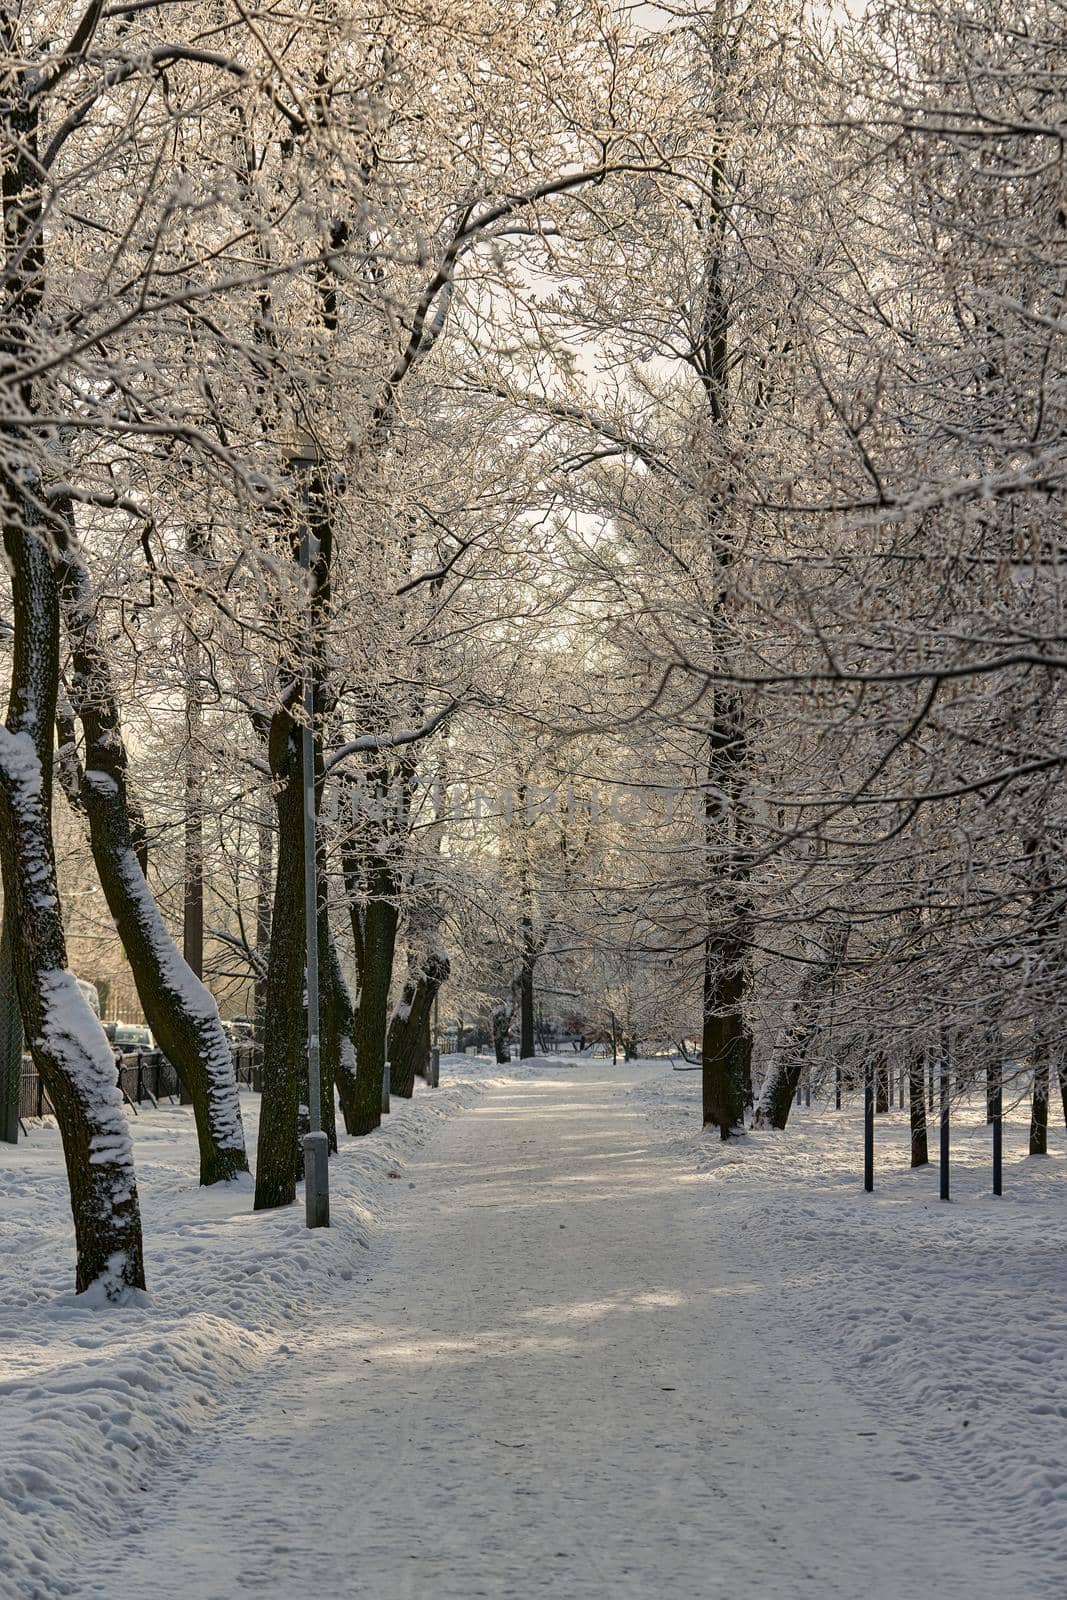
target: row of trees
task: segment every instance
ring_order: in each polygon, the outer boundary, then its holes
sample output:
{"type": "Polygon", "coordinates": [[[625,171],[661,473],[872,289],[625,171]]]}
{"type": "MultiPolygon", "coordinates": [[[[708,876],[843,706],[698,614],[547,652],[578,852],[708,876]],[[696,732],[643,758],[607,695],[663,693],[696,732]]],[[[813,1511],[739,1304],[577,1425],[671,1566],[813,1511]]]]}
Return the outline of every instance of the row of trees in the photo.
{"type": "Polygon", "coordinates": [[[1064,409],[1062,42],[1056,5],[872,8],[859,23],[772,0],[620,16],[610,7],[470,0],[444,20],[435,8],[163,6],[53,3],[3,14],[5,307],[0,337],[0,485],[11,592],[10,712],[0,740],[0,850],[25,1032],[61,1124],[76,1218],[79,1287],[144,1282],[134,1172],[109,1055],[68,974],[60,896],[84,887],[89,855],[149,1021],[195,1108],[204,1183],[248,1168],[229,1051],[204,975],[253,989],[263,1055],[256,1206],[294,1199],[304,1062],[301,734],[310,677],[318,791],[324,1126],[363,1136],[378,1126],[385,1060],[395,1093],[410,1093],[440,986],[533,1054],[536,1000],[636,1038],[700,1039],[705,1123],[731,1138],[747,1119],[782,1125],[814,1033],[832,1003],[838,1052],[922,1052],[945,1022],[1021,1062],[1034,1078],[1036,1146],[1062,1060],[1062,521],[1064,409]]]}

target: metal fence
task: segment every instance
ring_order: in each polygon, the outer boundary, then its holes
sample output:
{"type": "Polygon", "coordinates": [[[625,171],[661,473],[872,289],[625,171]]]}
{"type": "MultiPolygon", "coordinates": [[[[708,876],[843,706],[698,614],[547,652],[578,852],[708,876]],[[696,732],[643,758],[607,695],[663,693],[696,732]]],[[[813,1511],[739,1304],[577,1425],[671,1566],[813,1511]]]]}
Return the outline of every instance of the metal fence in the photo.
{"type": "MultiPolygon", "coordinates": [[[[176,1099],[180,1097],[180,1084],[176,1070],[161,1050],[142,1050],[116,1054],[116,1078],[125,1102],[135,1107],[145,1103],[153,1104],[164,1098],[176,1099]]],[[[53,1114],[54,1110],[43,1081],[28,1056],[23,1056],[18,1117],[23,1120],[53,1114]]],[[[254,1048],[251,1041],[231,1046],[237,1084],[259,1090],[258,1075],[254,1068],[254,1048]]]]}

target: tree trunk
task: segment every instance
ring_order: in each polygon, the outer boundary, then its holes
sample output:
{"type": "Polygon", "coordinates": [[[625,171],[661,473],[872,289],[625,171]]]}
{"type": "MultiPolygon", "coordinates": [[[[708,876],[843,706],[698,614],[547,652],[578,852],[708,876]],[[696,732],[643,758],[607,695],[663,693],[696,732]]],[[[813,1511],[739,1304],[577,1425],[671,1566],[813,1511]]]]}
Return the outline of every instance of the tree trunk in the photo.
{"type": "Polygon", "coordinates": [[[344,1023],[343,1013],[337,1004],[333,984],[332,961],[333,942],[328,914],[324,852],[320,843],[319,852],[321,858],[317,880],[319,889],[317,923],[321,1029],[320,1034],[320,1114],[322,1130],[327,1134],[329,1152],[335,1154],[338,1148],[335,1089],[343,1070],[341,1058],[344,1023]]]}
{"type": "Polygon", "coordinates": [[[884,1051],[877,1060],[875,1071],[876,1099],[875,1104],[875,1113],[884,1114],[888,1113],[890,1108],[889,1099],[890,1069],[884,1051]]]}
{"type": "Polygon", "coordinates": [[[281,786],[276,798],[278,820],[277,861],[265,1006],[260,1124],[257,1147],[255,1209],[266,1209],[294,1202],[300,1157],[297,1117],[301,1082],[304,1076],[306,1038],[304,997],[305,963],[304,860],[304,810],[300,730],[290,725],[271,753],[271,769],[281,786]]]}
{"type": "Polygon", "coordinates": [[[777,1034],[771,1059],[753,1115],[753,1127],[761,1128],[785,1129],[804,1066],[824,995],[834,985],[847,940],[847,928],[836,928],[831,931],[818,954],[803,971],[794,998],[787,1007],[777,1034]]]}
{"type": "Polygon", "coordinates": [[[928,1149],[924,1074],[925,1052],[916,1048],[909,1057],[908,1066],[910,1127],[911,1167],[915,1168],[929,1164],[928,1149]]]}
{"type": "Polygon", "coordinates": [[[411,960],[400,1003],[390,1023],[388,1045],[391,1093],[408,1099],[412,1096],[428,1022],[436,995],[449,974],[450,964],[442,945],[435,942],[411,960]]]}
{"type": "MultiPolygon", "coordinates": [[[[199,678],[199,646],[191,631],[186,630],[184,637],[186,676],[186,732],[183,890],[182,955],[191,973],[200,981],[203,977],[204,937],[203,800],[203,781],[197,745],[200,731],[201,709],[199,678]]],[[[180,1099],[183,1104],[193,1103],[193,1097],[185,1081],[180,1079],[180,1099]]]]}
{"type": "Polygon", "coordinates": [[[378,861],[371,875],[371,897],[368,902],[363,925],[363,961],[362,982],[356,1024],[357,1080],[349,1132],[358,1136],[367,1135],[380,1126],[385,1063],[387,1056],[388,1002],[392,976],[398,913],[392,877],[384,863],[378,861]]]}
{"type": "Polygon", "coordinates": [[[333,1025],[337,1031],[337,1055],[334,1069],[336,1086],[347,1133],[352,1133],[356,1114],[357,1057],[356,1052],[356,1016],[346,982],[342,973],[334,939],[330,932],[327,948],[327,960],[324,968],[324,1005],[333,1009],[336,1015],[333,1025]]]}
{"type": "MultiPolygon", "coordinates": [[[[538,952],[534,929],[533,914],[527,859],[528,842],[524,833],[522,844],[523,855],[520,865],[519,891],[520,897],[520,968],[518,985],[520,1017],[520,1059],[531,1059],[536,1055],[535,1034],[535,971],[538,952]]],[[[525,810],[525,789],[522,789],[523,805],[525,810]]]]}
{"type": "Polygon", "coordinates": [[[259,800],[260,809],[257,824],[256,933],[256,968],[254,982],[254,1025],[253,1064],[254,1080],[257,1090],[261,1085],[266,1009],[267,978],[271,929],[274,836],[270,812],[272,803],[265,793],[259,800]]]}
{"type": "Polygon", "coordinates": [[[1041,1041],[1037,1048],[1033,1080],[1032,1111],[1029,1138],[1029,1155],[1048,1155],[1047,1138],[1051,1072],[1050,1068],[1053,1049],[1047,1042],[1041,1041]]]}
{"type": "Polygon", "coordinates": [[[535,1034],[535,963],[526,939],[528,924],[523,920],[523,950],[519,984],[520,1012],[520,1059],[532,1059],[536,1055],[535,1034]]]}
{"type": "Polygon", "coordinates": [[[14,924],[5,907],[0,945],[0,1141],[17,1145],[20,1115],[23,1033],[14,963],[14,924]]]}
{"type": "Polygon", "coordinates": [[[248,1168],[233,1059],[213,996],[188,968],[169,933],[145,879],[134,834],[127,790],[127,757],[106,654],[98,638],[87,571],[74,545],[72,509],[69,504],[62,509],[57,567],[62,608],[72,655],[71,699],[85,734],[85,769],[80,779],[80,800],[89,823],[92,852],[105,897],[129,962],[145,1017],[188,1092],[193,1106],[200,1150],[200,1182],[206,1184],[231,1179],[248,1168]]]}
{"type": "Polygon", "coordinates": [[[20,931],[13,954],[21,1013],[32,1056],[56,1113],[63,1145],[75,1231],[77,1292],[96,1289],[112,1301],[145,1284],[140,1216],[131,1142],[109,1043],[67,967],[51,825],[53,734],[58,683],[59,615],[55,578],[34,509],[22,489],[9,481],[4,486],[4,545],[13,577],[14,653],[7,725],[0,730],[0,848],[6,911],[20,931]]]}
{"type": "Polygon", "coordinates": [[[491,1024],[495,1057],[497,1064],[506,1064],[510,1062],[510,1050],[509,1035],[514,1009],[502,1001],[493,1007],[491,1013],[491,1024]]]}
{"type": "Polygon", "coordinates": [[[745,1074],[750,1071],[751,1041],[744,1024],[742,1005],[745,989],[745,946],[743,941],[710,933],[705,943],[704,994],[705,1010],[701,1051],[704,1126],[717,1126],[723,1141],[743,1132],[745,1074]]]}

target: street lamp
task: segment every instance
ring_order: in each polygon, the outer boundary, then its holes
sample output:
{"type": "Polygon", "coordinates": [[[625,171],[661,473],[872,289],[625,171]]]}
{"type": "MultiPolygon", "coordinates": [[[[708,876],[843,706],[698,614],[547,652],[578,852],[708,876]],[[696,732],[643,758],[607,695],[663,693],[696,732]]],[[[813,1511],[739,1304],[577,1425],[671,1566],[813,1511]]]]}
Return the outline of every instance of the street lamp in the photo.
{"type": "Polygon", "coordinates": [[[310,1130],[303,1139],[305,1182],[306,1224],[308,1228],[329,1227],[328,1137],[322,1126],[319,1021],[319,981],[317,935],[317,912],[316,805],[314,747],[314,680],[312,566],[319,544],[313,530],[309,488],[312,476],[321,463],[321,452],[311,436],[300,433],[290,451],[290,464],[300,483],[302,506],[300,559],[306,582],[308,611],[303,680],[304,723],[302,729],[302,763],[305,908],[308,1091],[310,1130]]]}

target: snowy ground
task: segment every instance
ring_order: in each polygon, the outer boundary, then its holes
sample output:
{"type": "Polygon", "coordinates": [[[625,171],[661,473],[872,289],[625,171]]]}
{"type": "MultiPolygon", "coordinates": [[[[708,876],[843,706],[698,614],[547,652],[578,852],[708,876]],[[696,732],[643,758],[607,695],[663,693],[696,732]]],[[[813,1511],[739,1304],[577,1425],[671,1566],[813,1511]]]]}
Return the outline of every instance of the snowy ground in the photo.
{"type": "Polygon", "coordinates": [[[40,1600],[68,1594],[110,1600],[215,1600],[235,1595],[514,1600],[637,1600],[802,1600],[1052,1596],[1067,1593],[1066,1149],[1058,1126],[1049,1160],[1027,1161],[1021,1122],[1011,1128],[1003,1200],[986,1198],[985,1128],[957,1139],[954,1203],[938,1203],[935,1174],[907,1172],[903,1118],[879,1119],[880,1168],[873,1198],[858,1185],[859,1125],[854,1113],[801,1112],[786,1138],[762,1136],[725,1155],[693,1128],[697,1074],[571,1061],[512,1071],[465,1060],[445,1064],[444,1087],[398,1107],[379,1136],[346,1143],[332,1170],[335,1227],[309,1236],[296,1210],[253,1217],[248,1196],[199,1193],[187,1111],[146,1113],[135,1126],[152,1288],[151,1302],[132,1310],[84,1310],[64,1290],[72,1268],[54,1131],[0,1156],[0,1594],[40,1600]]]}

